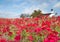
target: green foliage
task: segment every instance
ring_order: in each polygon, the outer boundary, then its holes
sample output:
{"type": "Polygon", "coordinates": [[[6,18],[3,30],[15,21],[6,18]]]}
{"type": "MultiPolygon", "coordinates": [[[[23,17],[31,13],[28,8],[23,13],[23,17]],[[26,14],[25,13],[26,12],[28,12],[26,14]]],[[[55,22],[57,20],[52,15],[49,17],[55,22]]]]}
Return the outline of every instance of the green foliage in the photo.
{"type": "Polygon", "coordinates": [[[28,14],[21,14],[20,18],[21,17],[25,17],[23,18],[27,17],[30,17],[30,15],[28,14]]]}
{"type": "Polygon", "coordinates": [[[10,40],[14,40],[14,38],[16,34],[14,33],[10,36],[9,37],[10,40]]]}
{"type": "Polygon", "coordinates": [[[26,37],[30,35],[28,34],[30,33],[26,32],[26,30],[23,30],[21,35],[24,37],[26,37]]]}
{"type": "Polygon", "coordinates": [[[39,35],[33,35],[34,41],[32,42],[38,42],[36,41],[41,42],[42,42],[44,38],[42,35],[42,37],[39,35]]]}
{"type": "Polygon", "coordinates": [[[35,9],[31,16],[34,17],[39,16],[37,15],[42,14],[40,10],[36,11],[35,9]]]}
{"type": "Polygon", "coordinates": [[[22,38],[21,42],[29,42],[28,38],[27,38],[29,35],[28,31],[27,33],[26,30],[23,30],[21,34],[23,38],[22,38]]]}
{"type": "Polygon", "coordinates": [[[56,26],[55,30],[58,32],[60,32],[60,27],[58,26],[56,26]]]}

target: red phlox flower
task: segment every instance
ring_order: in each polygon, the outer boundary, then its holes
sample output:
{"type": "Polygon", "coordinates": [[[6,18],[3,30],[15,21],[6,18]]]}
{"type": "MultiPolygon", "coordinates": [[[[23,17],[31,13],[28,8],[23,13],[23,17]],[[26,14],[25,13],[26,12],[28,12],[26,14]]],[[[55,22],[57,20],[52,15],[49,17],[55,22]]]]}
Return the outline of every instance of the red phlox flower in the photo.
{"type": "Polygon", "coordinates": [[[31,41],[33,41],[33,36],[31,35],[27,37],[29,38],[28,39],[31,41]]]}
{"type": "Polygon", "coordinates": [[[37,33],[40,33],[41,29],[42,28],[35,28],[35,30],[33,30],[37,33]]]}
{"type": "Polygon", "coordinates": [[[46,28],[47,31],[51,31],[51,28],[46,28]]]}
{"type": "Polygon", "coordinates": [[[22,38],[21,37],[20,35],[16,35],[15,40],[18,41],[22,38]]]}
{"type": "Polygon", "coordinates": [[[48,38],[46,38],[45,37],[44,42],[49,42],[48,38]]]}
{"type": "Polygon", "coordinates": [[[7,32],[7,29],[5,28],[3,28],[3,33],[7,32]]]}
{"type": "Polygon", "coordinates": [[[38,17],[34,18],[35,21],[37,21],[41,18],[36,18],[38,17]]]}
{"type": "Polygon", "coordinates": [[[10,36],[14,33],[11,32],[9,32],[8,35],[10,36]]]}
{"type": "Polygon", "coordinates": [[[31,25],[34,27],[37,27],[39,25],[35,23],[31,25]]]}
{"type": "Polygon", "coordinates": [[[0,42],[6,42],[8,41],[4,38],[0,38],[0,42]]]}

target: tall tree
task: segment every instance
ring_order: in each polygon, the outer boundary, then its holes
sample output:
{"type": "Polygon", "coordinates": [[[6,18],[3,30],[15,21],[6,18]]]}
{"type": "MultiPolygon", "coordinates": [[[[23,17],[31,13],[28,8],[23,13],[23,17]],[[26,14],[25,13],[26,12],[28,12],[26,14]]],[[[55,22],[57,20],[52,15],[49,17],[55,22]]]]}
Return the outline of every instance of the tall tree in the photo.
{"type": "Polygon", "coordinates": [[[34,11],[31,16],[34,17],[39,16],[37,15],[42,14],[41,10],[34,10],[34,11]]]}

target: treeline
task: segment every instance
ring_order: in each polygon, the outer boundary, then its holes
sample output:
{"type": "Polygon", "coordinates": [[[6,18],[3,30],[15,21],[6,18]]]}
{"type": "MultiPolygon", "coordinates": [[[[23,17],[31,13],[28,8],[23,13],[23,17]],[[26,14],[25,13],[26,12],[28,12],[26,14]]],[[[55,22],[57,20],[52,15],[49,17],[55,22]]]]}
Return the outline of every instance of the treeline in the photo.
{"type": "Polygon", "coordinates": [[[34,10],[34,11],[31,15],[29,14],[21,14],[20,17],[35,17],[40,14],[42,14],[42,11],[40,10],[34,10]]]}

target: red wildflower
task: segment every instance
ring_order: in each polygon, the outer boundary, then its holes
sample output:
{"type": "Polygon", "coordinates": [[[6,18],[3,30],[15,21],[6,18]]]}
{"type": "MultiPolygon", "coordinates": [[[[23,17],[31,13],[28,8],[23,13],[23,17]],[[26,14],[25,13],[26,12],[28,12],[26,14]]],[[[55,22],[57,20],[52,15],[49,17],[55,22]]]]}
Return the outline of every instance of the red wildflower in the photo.
{"type": "Polygon", "coordinates": [[[35,28],[35,30],[33,30],[37,33],[40,33],[41,29],[42,28],[35,28]]]}
{"type": "Polygon", "coordinates": [[[22,32],[18,30],[17,32],[16,30],[16,34],[20,34],[22,32]]]}
{"type": "Polygon", "coordinates": [[[38,17],[34,18],[35,21],[37,21],[41,18],[36,18],[38,17]]]}
{"type": "Polygon", "coordinates": [[[7,42],[7,40],[3,38],[0,38],[0,42],[7,42]]]}
{"type": "Polygon", "coordinates": [[[51,31],[51,28],[46,28],[47,31],[51,31]]]}
{"type": "Polygon", "coordinates": [[[45,37],[44,42],[48,42],[50,41],[46,38],[45,37]]]}
{"type": "Polygon", "coordinates": [[[33,36],[31,35],[27,38],[31,41],[33,41],[33,36]]]}
{"type": "Polygon", "coordinates": [[[16,35],[15,40],[18,41],[22,38],[21,37],[20,35],[16,35]]]}
{"type": "Polygon", "coordinates": [[[43,21],[42,24],[42,26],[48,25],[46,26],[50,27],[51,23],[52,22],[47,21],[43,21]]]}
{"type": "Polygon", "coordinates": [[[11,32],[9,32],[8,35],[10,36],[14,33],[11,32]]]}

